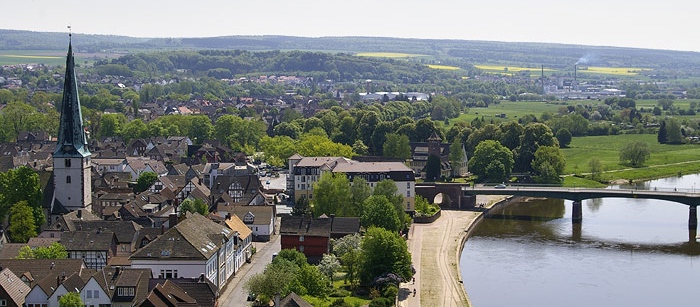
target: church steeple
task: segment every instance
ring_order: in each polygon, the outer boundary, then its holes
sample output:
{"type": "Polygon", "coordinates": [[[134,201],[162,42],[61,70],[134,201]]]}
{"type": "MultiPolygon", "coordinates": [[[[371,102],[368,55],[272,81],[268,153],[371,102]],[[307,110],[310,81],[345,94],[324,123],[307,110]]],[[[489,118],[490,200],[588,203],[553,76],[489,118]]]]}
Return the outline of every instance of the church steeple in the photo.
{"type": "Polygon", "coordinates": [[[54,195],[50,211],[51,217],[75,210],[84,210],[91,211],[92,198],[91,161],[91,154],[88,148],[86,134],[84,130],[77,85],[72,48],[72,42],[69,42],[62,102],[57,144],[53,156],[53,173],[54,195]]]}
{"type": "Polygon", "coordinates": [[[54,154],[54,158],[81,157],[87,157],[92,154],[88,151],[86,134],[84,130],[78,91],[77,83],[74,66],[74,56],[72,50],[72,39],[70,39],[66,63],[66,68],[61,109],[61,114],[58,135],[58,142],[54,154]]]}

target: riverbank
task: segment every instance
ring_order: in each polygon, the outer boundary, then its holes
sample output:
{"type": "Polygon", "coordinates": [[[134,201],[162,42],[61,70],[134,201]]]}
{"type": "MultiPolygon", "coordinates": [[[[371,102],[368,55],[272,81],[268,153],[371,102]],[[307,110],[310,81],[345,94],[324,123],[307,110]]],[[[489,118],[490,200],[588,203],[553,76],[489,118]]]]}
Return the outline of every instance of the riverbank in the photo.
{"type": "MultiPolygon", "coordinates": [[[[412,224],[407,243],[416,270],[415,283],[409,282],[401,284],[398,306],[405,307],[434,306],[470,306],[469,299],[463,285],[459,265],[462,250],[469,234],[483,216],[483,212],[477,211],[457,211],[443,210],[442,215],[438,220],[430,224],[412,224]],[[416,294],[412,294],[415,288],[416,294]]],[[[488,209],[506,197],[502,196],[477,195],[477,203],[485,203],[488,209]]]]}

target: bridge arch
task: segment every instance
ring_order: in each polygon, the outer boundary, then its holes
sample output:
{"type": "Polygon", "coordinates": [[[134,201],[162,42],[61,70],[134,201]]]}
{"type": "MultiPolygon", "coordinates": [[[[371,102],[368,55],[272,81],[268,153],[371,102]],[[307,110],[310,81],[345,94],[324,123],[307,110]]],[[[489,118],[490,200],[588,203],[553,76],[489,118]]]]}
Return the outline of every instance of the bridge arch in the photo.
{"type": "Polygon", "coordinates": [[[474,208],[476,204],[476,196],[463,193],[460,185],[432,183],[418,183],[415,187],[415,193],[425,198],[431,202],[435,200],[438,195],[442,194],[442,204],[440,205],[442,209],[467,209],[474,208]],[[449,198],[449,201],[444,201],[449,198]]]}

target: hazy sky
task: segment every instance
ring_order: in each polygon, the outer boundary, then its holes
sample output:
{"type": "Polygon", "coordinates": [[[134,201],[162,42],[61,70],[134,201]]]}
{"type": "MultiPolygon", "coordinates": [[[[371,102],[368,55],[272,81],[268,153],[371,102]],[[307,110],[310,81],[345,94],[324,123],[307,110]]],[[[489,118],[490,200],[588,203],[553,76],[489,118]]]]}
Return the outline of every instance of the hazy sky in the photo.
{"type": "Polygon", "coordinates": [[[0,28],[39,31],[64,32],[70,24],[74,33],[107,34],[141,37],[202,37],[236,35],[281,35],[315,37],[326,36],[364,36],[455,39],[521,42],[544,42],[696,51],[700,52],[700,25],[697,21],[700,10],[700,0],[580,0],[488,0],[480,1],[458,0],[383,0],[379,1],[363,0],[249,0],[245,1],[231,0],[169,0],[165,1],[141,0],[94,1],[62,0],[6,0],[3,4],[0,28]]]}

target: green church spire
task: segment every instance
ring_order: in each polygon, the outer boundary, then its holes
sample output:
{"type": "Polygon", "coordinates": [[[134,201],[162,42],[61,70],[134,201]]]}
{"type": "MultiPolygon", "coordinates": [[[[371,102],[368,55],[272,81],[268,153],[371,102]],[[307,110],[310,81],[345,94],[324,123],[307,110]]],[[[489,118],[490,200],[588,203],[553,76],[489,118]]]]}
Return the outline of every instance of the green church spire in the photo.
{"type": "Polygon", "coordinates": [[[74,56],[72,50],[72,34],[69,34],[69,47],[67,56],[65,77],[62,102],[61,107],[61,114],[58,135],[58,142],[54,154],[54,158],[87,157],[91,155],[88,149],[87,143],[87,139],[83,124],[76,77],[74,66],[74,56]]]}

